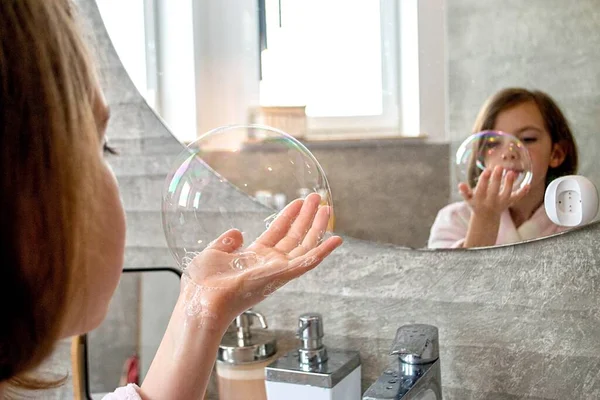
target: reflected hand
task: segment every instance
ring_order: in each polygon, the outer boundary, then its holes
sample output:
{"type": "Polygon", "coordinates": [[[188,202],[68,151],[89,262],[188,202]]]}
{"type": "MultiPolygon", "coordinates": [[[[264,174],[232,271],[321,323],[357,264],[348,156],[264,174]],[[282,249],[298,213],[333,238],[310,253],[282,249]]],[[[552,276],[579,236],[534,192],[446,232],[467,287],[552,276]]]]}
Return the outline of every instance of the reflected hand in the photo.
{"type": "Polygon", "coordinates": [[[459,183],[459,190],[462,196],[472,209],[474,214],[490,217],[499,217],[501,213],[523,198],[529,193],[530,185],[527,185],[513,193],[513,186],[517,175],[512,171],[508,171],[503,178],[504,169],[500,166],[496,166],[493,170],[487,169],[483,171],[474,190],[471,190],[466,183],[459,183]]]}
{"type": "Polygon", "coordinates": [[[317,266],[320,262],[342,243],[342,239],[336,236],[329,238],[319,245],[327,226],[331,209],[325,206],[319,207],[321,197],[315,193],[302,200],[298,199],[289,204],[258,239],[242,251],[238,251],[244,240],[239,230],[230,230],[223,234],[192,260],[183,279],[183,288],[188,316],[197,316],[212,318],[221,324],[229,324],[233,318],[256,304],[282,286],[317,266]]]}

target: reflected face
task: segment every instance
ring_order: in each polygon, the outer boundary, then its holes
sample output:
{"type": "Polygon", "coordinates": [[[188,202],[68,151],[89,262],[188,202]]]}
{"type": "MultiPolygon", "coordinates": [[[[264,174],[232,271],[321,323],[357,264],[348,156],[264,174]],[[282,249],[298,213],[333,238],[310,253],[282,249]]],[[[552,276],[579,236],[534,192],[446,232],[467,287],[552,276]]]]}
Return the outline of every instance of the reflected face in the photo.
{"type": "MultiPolygon", "coordinates": [[[[69,336],[84,333],[96,328],[105,318],[110,301],[119,281],[123,265],[125,238],[125,215],[115,176],[105,159],[101,155],[100,176],[100,181],[95,183],[98,188],[98,202],[94,208],[89,209],[95,211],[88,216],[93,223],[84,251],[87,269],[77,276],[75,284],[78,290],[70,303],[73,309],[65,326],[65,336],[69,336]]],[[[98,128],[99,141],[100,145],[99,152],[105,152],[105,133],[109,117],[109,110],[102,94],[99,89],[94,106],[94,114],[98,128]]]]}
{"type": "Polygon", "coordinates": [[[485,163],[480,169],[493,168],[497,166],[502,166],[505,171],[512,171],[518,174],[524,172],[527,168],[526,158],[524,154],[524,146],[517,142],[507,135],[494,135],[483,136],[481,146],[481,155],[485,163]]]}
{"type": "MultiPolygon", "coordinates": [[[[505,110],[499,113],[494,125],[493,130],[509,133],[520,139],[527,149],[531,159],[533,178],[531,185],[533,189],[539,186],[544,187],[548,168],[558,167],[564,160],[565,156],[559,144],[553,144],[550,134],[547,130],[541,113],[535,102],[526,102],[505,110]]],[[[502,165],[509,169],[514,168],[519,165],[518,153],[514,147],[509,144],[502,144],[495,153],[494,158],[490,160],[488,166],[502,165]]]]}

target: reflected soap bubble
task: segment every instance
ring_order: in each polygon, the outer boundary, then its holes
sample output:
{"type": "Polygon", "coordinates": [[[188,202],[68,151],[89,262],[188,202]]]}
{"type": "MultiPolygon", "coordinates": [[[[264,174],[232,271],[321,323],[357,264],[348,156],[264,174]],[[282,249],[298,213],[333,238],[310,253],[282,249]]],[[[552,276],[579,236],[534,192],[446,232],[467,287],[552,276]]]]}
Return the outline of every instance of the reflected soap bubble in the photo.
{"type": "MultiPolygon", "coordinates": [[[[170,172],[166,178],[162,201],[162,221],[167,244],[180,267],[185,268],[197,254],[227,230],[234,228],[242,232],[244,239],[243,248],[251,244],[273,221],[281,210],[291,201],[314,192],[321,194],[321,206],[328,206],[329,222],[327,230],[322,236],[333,230],[333,206],[331,192],[327,179],[321,166],[311,152],[295,138],[279,130],[265,126],[249,125],[237,125],[217,128],[203,135],[184,149],[177,157],[170,172]]],[[[240,257],[231,268],[242,268],[251,261],[252,255],[244,253],[240,248],[240,257]]]]}
{"type": "Polygon", "coordinates": [[[499,165],[504,168],[504,175],[510,170],[517,174],[513,186],[513,191],[519,190],[532,181],[532,168],[530,156],[524,144],[515,136],[500,131],[483,131],[470,136],[461,144],[456,153],[455,162],[457,177],[459,182],[467,183],[471,190],[475,188],[482,172],[487,168],[492,169],[499,165]]]}

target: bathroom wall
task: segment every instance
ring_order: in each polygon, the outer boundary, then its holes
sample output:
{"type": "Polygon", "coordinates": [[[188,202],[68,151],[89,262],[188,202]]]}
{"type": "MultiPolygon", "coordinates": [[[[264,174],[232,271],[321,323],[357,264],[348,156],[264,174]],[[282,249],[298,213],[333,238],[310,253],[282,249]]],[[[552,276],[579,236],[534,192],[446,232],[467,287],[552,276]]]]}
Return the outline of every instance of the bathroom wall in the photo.
{"type": "MultiPolygon", "coordinates": [[[[597,300],[600,296],[600,273],[597,241],[600,235],[600,226],[596,224],[583,229],[544,240],[507,247],[466,251],[416,251],[348,239],[343,247],[319,267],[266,300],[257,309],[265,313],[272,328],[281,331],[289,344],[296,317],[302,312],[312,310],[324,313],[327,345],[360,350],[364,368],[363,381],[364,390],[383,370],[388,360],[386,355],[397,327],[406,323],[419,322],[436,324],[440,330],[444,399],[532,399],[596,398],[600,396],[600,380],[596,377],[600,363],[600,311],[597,300]]],[[[79,0],[97,37],[101,63],[102,83],[113,111],[109,134],[124,156],[111,161],[119,179],[127,212],[129,230],[127,239],[126,262],[128,266],[173,264],[165,245],[160,220],[158,189],[168,168],[168,158],[179,146],[136,92],[116,58],[92,0],[79,0]]],[[[55,371],[60,373],[68,355],[64,350],[55,355],[55,371]]],[[[485,7],[480,3],[473,3],[473,7],[485,7]]]]}
{"type": "MultiPolygon", "coordinates": [[[[336,231],[355,238],[416,248],[426,247],[430,228],[439,209],[446,205],[449,194],[449,175],[448,144],[435,144],[416,139],[383,140],[365,140],[330,142],[307,142],[307,146],[319,161],[327,175],[333,195],[336,231]]],[[[289,199],[297,195],[298,183],[280,181],[290,177],[286,175],[269,177],[268,181],[263,171],[255,165],[256,154],[251,151],[242,153],[218,152],[206,157],[210,164],[219,166],[219,171],[232,181],[248,183],[252,188],[275,192],[284,191],[289,199]]],[[[268,162],[276,172],[281,165],[283,170],[289,165],[286,152],[274,150],[260,152],[261,165],[268,162]]]]}
{"type": "Polygon", "coordinates": [[[446,205],[450,190],[449,183],[449,171],[448,144],[437,144],[408,139],[380,140],[325,144],[308,146],[324,168],[332,189],[336,222],[335,227],[336,231],[355,238],[416,248],[426,247],[431,226],[439,209],[446,205]]]}
{"type": "Polygon", "coordinates": [[[461,141],[469,135],[479,109],[488,96],[505,87],[512,86],[522,86],[545,91],[555,98],[571,122],[581,154],[581,164],[580,173],[589,177],[599,186],[600,170],[595,152],[599,145],[598,128],[600,121],[600,54],[597,50],[600,45],[600,3],[595,0],[582,0],[574,2],[559,0],[532,0],[525,2],[518,0],[501,1],[452,0],[447,3],[449,119],[450,136],[454,142],[453,153],[461,141]]]}

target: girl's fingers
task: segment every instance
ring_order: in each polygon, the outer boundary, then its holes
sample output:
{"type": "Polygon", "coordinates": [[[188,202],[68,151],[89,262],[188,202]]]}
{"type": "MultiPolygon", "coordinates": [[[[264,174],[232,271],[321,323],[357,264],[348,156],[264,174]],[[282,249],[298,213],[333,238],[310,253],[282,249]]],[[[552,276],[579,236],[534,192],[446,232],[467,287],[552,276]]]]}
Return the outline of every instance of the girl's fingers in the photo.
{"type": "Polygon", "coordinates": [[[246,281],[257,281],[266,280],[271,281],[275,280],[287,282],[300,276],[315,267],[334,250],[342,244],[342,238],[335,236],[328,239],[315,248],[309,251],[305,254],[299,257],[293,258],[285,262],[275,261],[277,262],[268,262],[261,265],[256,268],[252,268],[244,271],[246,281]]]}
{"type": "Polygon", "coordinates": [[[321,263],[329,254],[342,244],[342,239],[338,236],[334,236],[329,238],[320,245],[301,256],[290,260],[288,267],[281,272],[281,276],[284,280],[289,281],[298,277],[311,270],[321,263]]]}
{"type": "Polygon", "coordinates": [[[500,193],[500,189],[502,182],[503,168],[497,165],[493,170],[487,192],[488,197],[491,196],[496,197],[500,193]]]}
{"type": "Polygon", "coordinates": [[[302,243],[289,252],[289,256],[293,258],[300,256],[317,246],[324,235],[328,225],[331,212],[331,207],[328,206],[324,206],[319,208],[309,231],[306,235],[302,243]]]}
{"type": "Polygon", "coordinates": [[[503,185],[501,191],[500,196],[502,200],[506,200],[510,199],[513,189],[513,187],[516,175],[513,171],[508,171],[505,176],[503,185]]]}
{"type": "Polygon", "coordinates": [[[474,197],[477,197],[483,200],[487,195],[489,183],[492,172],[490,169],[485,169],[479,177],[474,193],[474,197]]]}
{"type": "Polygon", "coordinates": [[[286,234],[275,246],[276,249],[286,253],[288,253],[299,246],[303,241],[311,227],[319,206],[322,197],[316,193],[312,193],[305,198],[304,203],[296,219],[286,234]]]}
{"type": "Polygon", "coordinates": [[[519,189],[511,195],[510,200],[511,204],[513,204],[521,200],[522,199],[529,193],[530,189],[530,185],[528,184],[523,187],[524,188],[519,189]]]}
{"type": "Polygon", "coordinates": [[[459,183],[458,188],[459,192],[465,201],[469,202],[472,198],[473,197],[473,193],[466,183],[459,183]]]}
{"type": "Polygon", "coordinates": [[[268,228],[255,242],[266,247],[273,247],[288,234],[288,232],[303,207],[304,200],[298,198],[286,206],[268,228]]]}

